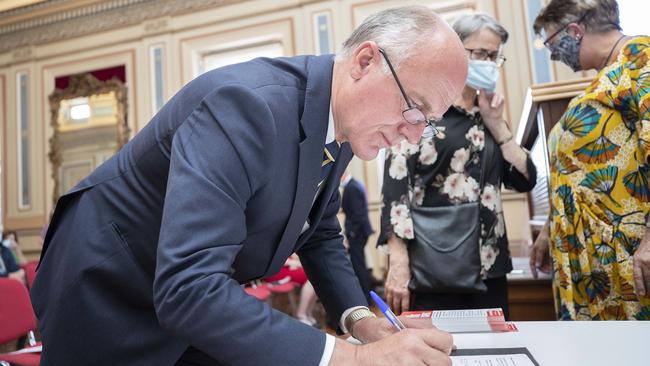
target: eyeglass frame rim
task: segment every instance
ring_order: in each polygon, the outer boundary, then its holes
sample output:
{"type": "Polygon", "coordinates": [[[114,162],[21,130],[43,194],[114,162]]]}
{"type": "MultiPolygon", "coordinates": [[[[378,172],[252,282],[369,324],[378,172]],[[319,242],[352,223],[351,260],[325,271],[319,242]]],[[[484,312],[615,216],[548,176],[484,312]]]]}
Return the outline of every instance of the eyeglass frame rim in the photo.
{"type": "MultiPolygon", "coordinates": [[[[499,67],[503,65],[506,62],[507,58],[502,54],[501,50],[496,51],[498,54],[496,58],[496,60],[489,60],[491,61],[496,63],[499,67]]],[[[473,49],[464,47],[465,50],[470,52],[470,56],[474,51],[478,50],[482,50],[487,52],[489,50],[482,48],[477,48],[473,49]]],[[[489,59],[489,55],[488,58],[489,59]]]]}
{"type": "Polygon", "coordinates": [[[408,107],[409,108],[402,111],[402,116],[406,122],[412,125],[419,125],[419,123],[411,123],[404,115],[405,112],[415,109],[419,111],[425,118],[425,122],[426,126],[432,129],[432,137],[437,135],[439,132],[432,122],[437,122],[437,120],[433,118],[427,118],[426,114],[421,111],[417,106],[412,105],[397,75],[395,70],[386,53],[384,49],[378,46],[379,53],[380,52],[384,58],[399,89],[408,107]]]}
{"type": "Polygon", "coordinates": [[[572,21],[566,24],[559,29],[554,32],[553,34],[546,38],[546,39],[543,43],[546,48],[550,50],[551,50],[551,48],[549,44],[550,40],[557,36],[559,34],[567,29],[570,24],[574,23],[578,24],[582,22],[588,13],[586,11],[582,16],[575,21],[572,21]]]}

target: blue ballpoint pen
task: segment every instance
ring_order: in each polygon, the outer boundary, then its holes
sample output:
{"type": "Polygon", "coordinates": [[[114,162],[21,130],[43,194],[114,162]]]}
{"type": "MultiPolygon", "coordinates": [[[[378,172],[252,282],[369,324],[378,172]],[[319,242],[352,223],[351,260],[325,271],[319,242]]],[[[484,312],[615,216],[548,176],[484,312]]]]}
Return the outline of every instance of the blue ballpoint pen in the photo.
{"type": "Polygon", "coordinates": [[[369,291],[370,295],[373,300],[380,310],[391,323],[397,330],[402,330],[406,328],[392,311],[389,307],[374,291],[369,291]]]}

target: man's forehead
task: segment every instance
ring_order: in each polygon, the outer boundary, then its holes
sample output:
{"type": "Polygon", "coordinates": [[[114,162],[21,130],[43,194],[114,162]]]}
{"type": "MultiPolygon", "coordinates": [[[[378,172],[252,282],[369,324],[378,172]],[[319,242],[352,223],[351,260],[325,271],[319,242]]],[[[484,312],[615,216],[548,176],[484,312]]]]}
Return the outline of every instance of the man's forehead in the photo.
{"type": "Polygon", "coordinates": [[[446,106],[451,105],[455,98],[454,94],[454,89],[450,82],[444,78],[439,78],[429,83],[424,92],[412,91],[411,98],[429,118],[440,118],[445,111],[440,109],[446,109],[446,106]]]}

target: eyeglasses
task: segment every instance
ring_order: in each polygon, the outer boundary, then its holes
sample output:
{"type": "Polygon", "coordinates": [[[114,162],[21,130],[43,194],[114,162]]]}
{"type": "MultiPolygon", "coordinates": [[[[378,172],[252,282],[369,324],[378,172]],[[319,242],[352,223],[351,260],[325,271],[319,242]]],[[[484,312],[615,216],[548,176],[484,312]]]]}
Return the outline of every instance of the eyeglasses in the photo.
{"type": "Polygon", "coordinates": [[[501,54],[500,51],[495,51],[491,52],[485,49],[481,48],[474,49],[466,48],[464,49],[470,53],[470,59],[475,60],[489,60],[496,63],[498,67],[501,67],[506,60],[506,57],[501,54]]]}
{"type": "Polygon", "coordinates": [[[560,33],[566,30],[568,26],[572,23],[581,23],[584,19],[588,13],[584,13],[578,20],[574,22],[570,22],[560,28],[544,40],[543,44],[548,50],[552,51],[553,45],[550,44],[550,41],[560,33]]]}
{"type": "Polygon", "coordinates": [[[403,118],[410,124],[415,125],[419,125],[426,122],[426,126],[423,132],[422,137],[428,138],[437,135],[439,132],[433,124],[439,120],[432,118],[428,119],[422,111],[417,106],[413,106],[408,98],[400,81],[388,57],[383,49],[379,47],[379,52],[383,55],[392,74],[408,107],[408,108],[402,111],[403,118]]]}

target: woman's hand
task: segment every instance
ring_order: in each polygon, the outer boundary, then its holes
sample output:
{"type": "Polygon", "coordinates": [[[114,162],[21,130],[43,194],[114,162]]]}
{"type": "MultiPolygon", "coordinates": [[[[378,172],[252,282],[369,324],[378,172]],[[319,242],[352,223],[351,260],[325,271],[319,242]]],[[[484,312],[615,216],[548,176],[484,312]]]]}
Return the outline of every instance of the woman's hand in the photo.
{"type": "Polygon", "coordinates": [[[549,246],[549,224],[547,220],[535,241],[531,249],[529,265],[534,279],[538,277],[538,270],[543,273],[549,273],[551,269],[551,264],[549,246]]]}
{"type": "Polygon", "coordinates": [[[508,126],[503,118],[503,113],[505,101],[503,95],[496,93],[490,94],[482,89],[478,97],[479,111],[486,127],[497,142],[502,142],[509,138],[512,134],[508,126]]]}
{"type": "Polygon", "coordinates": [[[389,267],[385,287],[386,298],[388,304],[395,313],[399,315],[401,312],[409,310],[410,302],[410,292],[408,288],[408,284],[411,278],[409,264],[408,252],[405,244],[402,239],[392,235],[388,242],[390,252],[389,261],[389,267]]]}
{"type": "Polygon", "coordinates": [[[643,237],[639,246],[635,252],[633,259],[633,274],[637,295],[642,296],[649,296],[650,292],[650,229],[646,229],[645,235],[643,237]]]}

